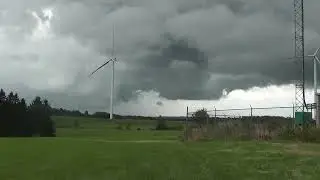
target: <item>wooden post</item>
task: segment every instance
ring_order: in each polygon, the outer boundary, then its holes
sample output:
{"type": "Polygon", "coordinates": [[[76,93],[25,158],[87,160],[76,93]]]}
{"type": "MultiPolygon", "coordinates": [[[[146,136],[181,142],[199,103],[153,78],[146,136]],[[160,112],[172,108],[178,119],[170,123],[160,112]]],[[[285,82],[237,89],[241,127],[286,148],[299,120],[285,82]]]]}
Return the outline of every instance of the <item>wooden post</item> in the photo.
{"type": "Polygon", "coordinates": [[[185,126],[185,140],[188,140],[188,116],[189,114],[188,105],[187,107],[186,111],[187,109],[186,113],[185,126]]]}

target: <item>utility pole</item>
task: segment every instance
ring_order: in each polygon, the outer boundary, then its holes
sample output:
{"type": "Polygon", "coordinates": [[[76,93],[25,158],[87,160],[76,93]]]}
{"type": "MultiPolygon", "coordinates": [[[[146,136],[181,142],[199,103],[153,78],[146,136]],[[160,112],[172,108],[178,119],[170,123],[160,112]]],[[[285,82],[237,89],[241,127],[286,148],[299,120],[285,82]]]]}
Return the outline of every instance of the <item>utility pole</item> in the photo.
{"type": "Polygon", "coordinates": [[[189,110],[188,105],[186,110],[187,112],[186,113],[185,126],[185,139],[187,142],[188,138],[188,132],[189,134],[188,129],[188,122],[189,110]]]}

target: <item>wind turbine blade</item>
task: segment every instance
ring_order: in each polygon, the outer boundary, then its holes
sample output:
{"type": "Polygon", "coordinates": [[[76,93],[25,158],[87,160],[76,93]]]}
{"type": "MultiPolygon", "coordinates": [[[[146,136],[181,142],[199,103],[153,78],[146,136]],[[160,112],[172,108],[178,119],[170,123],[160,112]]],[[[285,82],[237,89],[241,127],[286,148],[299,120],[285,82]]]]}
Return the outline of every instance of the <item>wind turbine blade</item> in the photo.
{"type": "Polygon", "coordinates": [[[320,63],[320,61],[317,56],[314,56],[314,58],[318,61],[316,62],[320,63]]]}
{"type": "Polygon", "coordinates": [[[115,54],[115,27],[113,23],[112,39],[112,58],[114,58],[115,54]]]}
{"type": "Polygon", "coordinates": [[[315,53],[315,57],[318,53],[320,48],[318,48],[315,53]]]}
{"type": "MultiPolygon", "coordinates": [[[[293,59],[302,58],[302,56],[294,56],[294,57],[287,58],[289,59],[293,59]]],[[[313,57],[313,55],[306,55],[308,56],[303,56],[304,57],[313,57]]]]}
{"type": "Polygon", "coordinates": [[[113,60],[111,58],[110,60],[106,62],[99,67],[89,75],[89,77],[93,75],[95,73],[100,69],[105,66],[111,61],[113,60]]]}

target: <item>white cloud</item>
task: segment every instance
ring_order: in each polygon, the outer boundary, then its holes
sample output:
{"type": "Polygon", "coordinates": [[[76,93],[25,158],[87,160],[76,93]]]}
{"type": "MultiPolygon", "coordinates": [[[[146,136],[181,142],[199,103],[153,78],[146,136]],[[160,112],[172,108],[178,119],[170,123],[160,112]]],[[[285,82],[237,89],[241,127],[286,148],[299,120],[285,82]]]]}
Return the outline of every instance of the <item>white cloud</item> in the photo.
{"type": "Polygon", "coordinates": [[[80,44],[77,40],[71,37],[59,37],[50,31],[50,18],[52,15],[48,9],[44,13],[49,17],[44,22],[35,11],[30,14],[37,20],[37,24],[33,29],[31,36],[25,36],[18,41],[12,41],[10,32],[4,28],[0,33],[0,37],[2,44],[0,47],[0,51],[2,62],[0,84],[4,85],[9,83],[22,84],[30,88],[41,90],[64,90],[68,85],[72,85],[77,74],[86,70],[93,60],[97,60],[102,59],[93,50],[80,44]]]}
{"type": "MultiPolygon", "coordinates": [[[[124,114],[149,115],[150,116],[185,116],[187,107],[189,107],[189,112],[193,112],[199,109],[204,108],[213,112],[209,112],[213,117],[214,113],[214,109],[221,110],[244,108],[250,108],[250,104],[254,108],[277,107],[290,107],[286,109],[277,108],[268,110],[253,110],[253,115],[261,116],[262,115],[272,115],[292,117],[294,104],[295,96],[295,85],[276,86],[272,85],[264,88],[255,87],[245,91],[243,90],[234,90],[220,100],[210,101],[205,101],[169,100],[159,97],[159,93],[154,91],[146,92],[142,92],[137,100],[129,102],[130,103],[121,104],[115,108],[117,113],[124,114]],[[158,101],[164,102],[162,106],[157,105],[158,101]]],[[[245,110],[237,111],[232,110],[221,112],[217,110],[217,115],[226,115],[230,116],[249,115],[251,110],[245,110]]],[[[308,89],[306,92],[306,99],[307,103],[313,103],[313,90],[308,89]]]]}

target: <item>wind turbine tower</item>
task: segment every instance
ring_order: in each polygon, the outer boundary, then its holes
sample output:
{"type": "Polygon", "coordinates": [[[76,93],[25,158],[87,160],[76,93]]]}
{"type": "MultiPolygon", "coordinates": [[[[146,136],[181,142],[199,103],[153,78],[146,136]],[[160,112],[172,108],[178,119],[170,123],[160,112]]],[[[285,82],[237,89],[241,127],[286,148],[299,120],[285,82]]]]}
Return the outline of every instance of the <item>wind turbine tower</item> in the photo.
{"type": "Polygon", "coordinates": [[[114,54],[115,52],[114,53],[115,45],[115,37],[114,30],[114,26],[113,24],[112,40],[112,58],[111,56],[112,64],[112,75],[111,79],[112,78],[110,94],[110,118],[112,121],[113,117],[113,106],[114,90],[114,73],[115,67],[114,69],[116,59],[114,54]]]}
{"type": "Polygon", "coordinates": [[[112,48],[111,59],[108,60],[89,75],[89,77],[90,77],[99,70],[105,66],[109,63],[111,62],[112,69],[111,74],[111,81],[110,98],[110,118],[112,121],[113,117],[113,109],[114,103],[113,105],[114,93],[114,87],[115,77],[114,73],[115,69],[115,63],[117,60],[117,58],[115,56],[115,42],[114,25],[113,25],[112,42],[112,48]]]}
{"type": "Polygon", "coordinates": [[[314,84],[314,105],[315,103],[314,113],[315,117],[314,115],[316,122],[316,124],[319,128],[320,123],[319,114],[320,116],[319,107],[319,95],[317,89],[318,85],[317,84],[318,80],[317,79],[317,70],[318,72],[317,64],[320,63],[320,61],[318,57],[319,50],[320,48],[318,48],[315,52],[314,54],[308,56],[308,57],[312,57],[313,58],[314,68],[314,80],[313,78],[314,84]]]}
{"type": "Polygon", "coordinates": [[[308,55],[308,57],[312,57],[313,58],[314,70],[314,93],[316,96],[317,92],[317,64],[320,63],[320,61],[318,57],[317,58],[318,54],[320,48],[318,48],[315,52],[314,54],[310,55],[308,55]]]}

